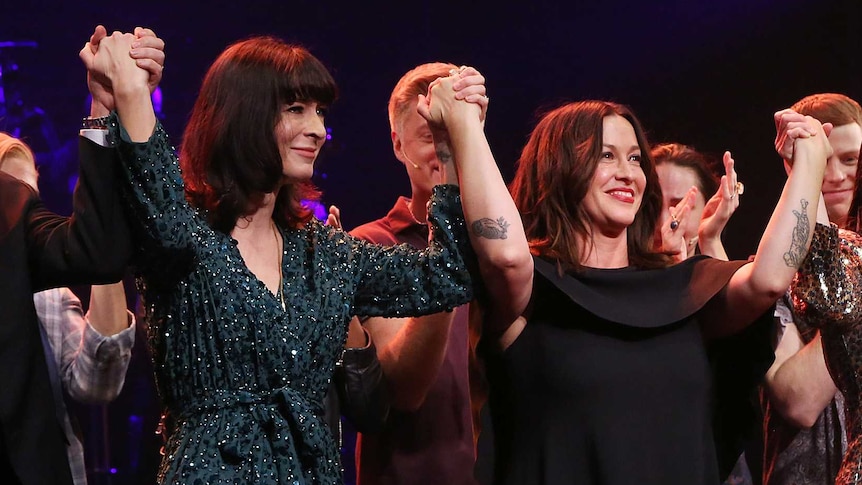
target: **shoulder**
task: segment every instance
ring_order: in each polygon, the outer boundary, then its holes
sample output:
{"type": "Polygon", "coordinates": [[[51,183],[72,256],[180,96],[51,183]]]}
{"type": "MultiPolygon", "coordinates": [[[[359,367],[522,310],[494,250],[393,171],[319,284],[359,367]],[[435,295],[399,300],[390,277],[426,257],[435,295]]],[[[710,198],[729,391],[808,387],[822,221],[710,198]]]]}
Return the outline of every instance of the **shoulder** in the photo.
{"type": "Polygon", "coordinates": [[[4,173],[0,172],[0,233],[6,232],[10,228],[16,225],[24,223],[28,220],[29,214],[40,207],[41,203],[37,193],[29,186],[17,179],[4,173]]]}
{"type": "Polygon", "coordinates": [[[853,248],[857,249],[862,248],[862,236],[855,232],[848,230],[843,229],[839,229],[838,234],[842,245],[849,248],[853,248]]]}
{"type": "Polygon", "coordinates": [[[746,262],[741,261],[725,262],[699,255],[667,268],[651,269],[640,269],[632,267],[615,269],[584,268],[560,275],[553,263],[535,257],[536,270],[541,276],[537,282],[544,280],[560,290],[578,305],[608,321],[645,328],[662,326],[683,320],[694,314],[725,286],[734,272],[746,262]]]}
{"type": "Polygon", "coordinates": [[[25,201],[38,199],[38,195],[33,189],[23,182],[3,172],[0,172],[0,193],[4,202],[12,200],[18,200],[25,201]]]}

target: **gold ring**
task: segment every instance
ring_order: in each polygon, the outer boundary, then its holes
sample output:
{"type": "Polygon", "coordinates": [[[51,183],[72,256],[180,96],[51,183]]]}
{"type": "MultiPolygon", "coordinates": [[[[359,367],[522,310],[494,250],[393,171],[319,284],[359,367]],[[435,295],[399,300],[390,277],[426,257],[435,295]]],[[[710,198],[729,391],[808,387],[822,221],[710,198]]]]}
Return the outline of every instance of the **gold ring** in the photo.
{"type": "Polygon", "coordinates": [[[671,213],[671,217],[672,221],[670,223],[670,227],[672,231],[675,231],[679,226],[679,221],[673,213],[671,213]]]}
{"type": "Polygon", "coordinates": [[[743,183],[739,181],[735,184],[735,193],[739,195],[741,195],[744,193],[745,187],[743,183]]]}

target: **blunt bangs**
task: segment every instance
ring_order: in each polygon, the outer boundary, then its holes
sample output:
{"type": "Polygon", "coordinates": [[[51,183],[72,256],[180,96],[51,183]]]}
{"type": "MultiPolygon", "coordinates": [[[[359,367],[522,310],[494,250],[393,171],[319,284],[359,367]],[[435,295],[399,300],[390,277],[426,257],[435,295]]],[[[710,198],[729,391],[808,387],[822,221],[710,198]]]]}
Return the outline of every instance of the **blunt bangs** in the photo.
{"type": "Polygon", "coordinates": [[[282,67],[282,75],[279,79],[278,93],[282,102],[289,103],[297,101],[313,101],[325,105],[330,105],[337,99],[338,93],[336,83],[329,72],[320,61],[308,53],[308,51],[291,46],[291,51],[286,63],[282,67]]]}

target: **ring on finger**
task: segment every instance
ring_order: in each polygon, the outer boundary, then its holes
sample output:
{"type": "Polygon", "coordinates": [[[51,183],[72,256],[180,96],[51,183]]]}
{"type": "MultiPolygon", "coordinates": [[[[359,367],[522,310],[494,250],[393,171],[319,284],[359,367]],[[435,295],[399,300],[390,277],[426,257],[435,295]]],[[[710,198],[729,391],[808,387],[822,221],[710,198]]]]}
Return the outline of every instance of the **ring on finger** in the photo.
{"type": "Polygon", "coordinates": [[[671,215],[670,213],[671,217],[670,227],[672,231],[675,231],[679,226],[679,221],[676,216],[672,212],[671,215]]]}

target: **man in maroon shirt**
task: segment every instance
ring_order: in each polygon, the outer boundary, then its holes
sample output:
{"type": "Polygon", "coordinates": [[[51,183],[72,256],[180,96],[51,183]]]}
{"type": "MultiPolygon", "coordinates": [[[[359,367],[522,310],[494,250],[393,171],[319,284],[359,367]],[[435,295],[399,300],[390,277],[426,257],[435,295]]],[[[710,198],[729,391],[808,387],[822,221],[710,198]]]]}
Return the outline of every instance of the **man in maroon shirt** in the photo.
{"type": "MultiPolygon", "coordinates": [[[[470,366],[471,354],[468,339],[468,312],[466,304],[454,311],[414,318],[360,318],[374,341],[392,401],[392,409],[384,427],[379,433],[359,435],[356,454],[358,485],[393,484],[429,484],[474,485],[473,467],[475,460],[473,425],[471,414],[470,366]]],[[[431,82],[459,68],[451,64],[431,63],[421,65],[406,73],[397,84],[390,98],[388,110],[394,154],[405,166],[411,185],[411,198],[401,196],[386,216],[358,227],[351,232],[354,236],[384,245],[408,244],[421,250],[428,246],[428,229],[426,224],[427,206],[433,186],[442,182],[441,165],[428,123],[416,112],[418,94],[426,93],[431,82]]],[[[474,94],[466,99],[486,106],[487,96],[474,94]]]]}

